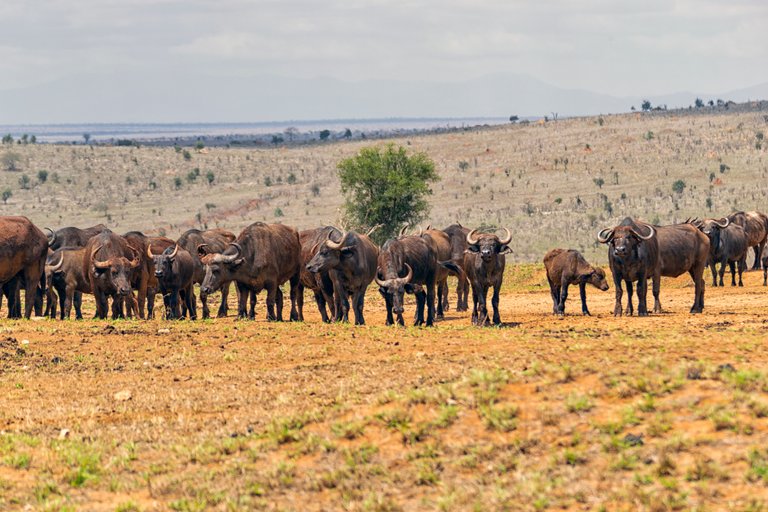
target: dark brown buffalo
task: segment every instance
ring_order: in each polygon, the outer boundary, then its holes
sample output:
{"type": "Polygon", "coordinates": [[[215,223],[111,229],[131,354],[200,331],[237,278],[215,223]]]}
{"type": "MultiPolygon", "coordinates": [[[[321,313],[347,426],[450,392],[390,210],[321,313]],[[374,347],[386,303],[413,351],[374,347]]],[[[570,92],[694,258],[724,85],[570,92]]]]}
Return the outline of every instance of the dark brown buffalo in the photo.
{"type": "Polygon", "coordinates": [[[85,255],[83,259],[83,273],[88,276],[96,304],[96,318],[106,319],[108,311],[108,297],[113,298],[112,317],[117,318],[122,316],[121,300],[132,300],[133,296],[131,286],[134,270],[141,266],[142,262],[141,255],[137,249],[130,246],[125,238],[111,232],[105,231],[91,238],[85,247],[85,255]]]}
{"type": "Polygon", "coordinates": [[[17,216],[0,217],[0,284],[7,294],[9,314],[15,317],[21,316],[20,293],[16,293],[17,289],[24,288],[24,317],[29,319],[34,305],[38,286],[45,288],[44,269],[48,251],[48,243],[45,234],[30,222],[26,217],[17,216]]]}
{"type": "Polygon", "coordinates": [[[495,326],[501,324],[499,309],[499,294],[502,286],[505,263],[505,255],[512,252],[508,245],[511,241],[511,232],[504,227],[507,236],[502,239],[493,234],[478,234],[476,229],[471,230],[466,236],[467,248],[464,258],[464,268],[472,289],[473,304],[472,319],[473,325],[486,325],[490,324],[487,306],[487,295],[489,288],[493,287],[492,303],[493,313],[492,321],[495,326]]]}
{"type": "Polygon", "coordinates": [[[331,225],[319,228],[301,231],[299,234],[301,246],[301,276],[299,292],[297,299],[297,306],[300,320],[304,321],[303,312],[304,287],[312,290],[322,321],[327,323],[336,318],[333,283],[327,270],[312,272],[308,270],[307,265],[326,241],[330,239],[334,242],[340,242],[342,232],[331,225]]]}
{"type": "Polygon", "coordinates": [[[282,321],[282,293],[278,287],[290,280],[291,313],[289,318],[293,321],[299,319],[296,304],[300,278],[301,258],[301,248],[298,233],[294,228],[279,224],[268,224],[257,222],[245,228],[224,252],[210,252],[205,243],[198,248],[201,261],[205,266],[205,276],[200,292],[211,293],[227,282],[235,280],[240,291],[238,313],[239,318],[255,318],[255,303],[252,299],[250,313],[247,309],[247,300],[249,296],[257,294],[263,289],[267,289],[267,319],[282,321]]]}
{"type": "Polygon", "coordinates": [[[748,247],[753,248],[754,254],[754,260],[752,270],[759,270],[761,265],[762,253],[765,247],[768,236],[768,216],[760,212],[756,211],[745,212],[740,211],[731,214],[726,218],[733,224],[741,226],[746,234],[748,247]]]}
{"type": "Polygon", "coordinates": [[[628,296],[627,307],[627,315],[633,315],[632,293],[633,289],[632,282],[637,282],[638,310],[638,316],[648,316],[646,297],[647,293],[647,279],[653,279],[656,284],[660,279],[659,246],[654,227],[646,224],[639,225],[630,218],[626,218],[621,224],[613,228],[601,230],[597,236],[599,242],[608,244],[609,249],[608,254],[609,265],[614,281],[616,298],[614,310],[614,316],[622,316],[622,281],[626,283],[628,296]]]}
{"type": "MultiPolygon", "coordinates": [[[[464,271],[464,258],[464,254],[468,247],[466,240],[466,235],[471,231],[460,224],[456,223],[449,226],[443,230],[450,237],[451,249],[451,260],[464,271]]],[[[457,295],[457,302],[456,311],[461,312],[468,310],[468,305],[469,283],[465,272],[463,272],[457,276],[458,278],[456,291],[457,295]]],[[[446,287],[442,300],[445,308],[448,302],[448,291],[446,287]]]]}
{"type": "Polygon", "coordinates": [[[424,314],[425,305],[427,310],[426,326],[433,326],[435,318],[435,298],[438,261],[436,247],[432,238],[414,235],[400,237],[386,241],[379,252],[376,279],[381,294],[385,300],[387,314],[386,325],[395,324],[394,314],[399,325],[404,325],[404,293],[411,293],[416,296],[417,302],[414,325],[421,325],[425,323],[424,314]],[[426,286],[426,293],[423,289],[420,285],[426,286]]]}
{"type": "MultiPolygon", "coordinates": [[[[133,294],[128,298],[138,305],[138,315],[140,319],[145,319],[145,309],[148,305],[147,296],[150,279],[154,271],[152,259],[147,256],[147,248],[150,242],[150,238],[138,231],[130,231],[123,236],[130,246],[141,252],[140,253],[141,264],[133,270],[131,277],[131,287],[138,292],[137,303],[133,299],[133,294]]],[[[151,318],[154,311],[147,311],[148,315],[147,318],[151,318]]]]}
{"type": "Polygon", "coordinates": [[[572,249],[553,249],[548,252],[543,259],[553,301],[553,313],[557,315],[565,315],[565,304],[568,294],[568,287],[572,284],[578,284],[579,288],[583,315],[590,315],[586,300],[586,285],[589,284],[603,291],[607,291],[609,286],[606,280],[604,270],[598,267],[594,267],[588,263],[580,252],[572,249]]]}
{"type": "Polygon", "coordinates": [[[179,298],[181,293],[191,321],[197,319],[194,291],[194,262],[191,255],[185,250],[180,248],[178,244],[174,245],[166,248],[162,254],[158,255],[153,254],[151,246],[147,246],[147,257],[152,259],[155,277],[159,286],[159,290],[163,296],[166,309],[166,319],[180,319],[182,315],[179,306],[179,298]]]}
{"type": "Polygon", "coordinates": [[[736,286],[735,276],[736,272],[736,267],[738,263],[739,286],[743,286],[742,275],[746,267],[746,259],[749,248],[747,235],[743,227],[732,222],[727,218],[715,219],[694,220],[693,224],[697,227],[708,237],[710,242],[708,262],[713,276],[713,286],[718,286],[716,267],[716,263],[720,262],[719,286],[723,287],[723,281],[726,265],[730,266],[732,281],[732,286],[736,286]]]}
{"type": "Polygon", "coordinates": [[[74,304],[77,319],[83,319],[81,308],[83,293],[91,293],[91,282],[87,275],[83,274],[86,254],[85,248],[64,247],[57,250],[49,257],[46,266],[46,274],[49,278],[50,286],[55,289],[58,295],[60,304],[60,319],[71,318],[71,309],[74,304]]]}
{"type": "MultiPolygon", "coordinates": [[[[229,243],[234,242],[235,234],[219,228],[203,231],[196,229],[191,229],[182,234],[177,241],[180,247],[189,252],[193,259],[194,265],[194,274],[193,279],[196,284],[202,285],[205,275],[205,270],[198,253],[198,246],[204,245],[209,252],[219,253],[227,249],[229,243]]],[[[217,314],[219,318],[226,317],[228,312],[228,296],[231,281],[221,283],[221,302],[217,314]]],[[[211,318],[208,304],[208,293],[204,292],[201,287],[200,294],[200,301],[202,305],[202,319],[211,318]]]]}
{"type": "MultiPolygon", "coordinates": [[[[689,313],[701,313],[704,308],[704,300],[705,284],[703,276],[706,267],[710,249],[710,240],[693,225],[686,223],[655,227],[659,251],[660,277],[678,277],[687,271],[694,282],[694,302],[689,313]]],[[[659,298],[660,288],[660,280],[653,282],[654,312],[659,313],[663,312],[659,298]]]]}
{"type": "MultiPolygon", "coordinates": [[[[448,289],[447,280],[449,273],[459,276],[459,280],[461,281],[459,274],[463,274],[463,270],[458,273],[450,271],[444,266],[438,264],[437,278],[436,319],[444,319],[444,311],[449,310],[449,304],[447,299],[448,289]]],[[[429,225],[422,235],[431,237],[435,244],[437,254],[438,262],[453,261],[452,254],[452,246],[450,236],[442,230],[432,229],[429,225]]],[[[460,269],[464,266],[455,265],[460,269]]]]}
{"type": "MultiPolygon", "coordinates": [[[[147,283],[147,319],[154,318],[154,308],[156,296],[159,290],[159,284],[155,272],[154,259],[150,264],[150,271],[147,283]]],[[[161,236],[147,236],[147,246],[153,256],[162,254],[165,249],[176,245],[175,241],[169,238],[161,236]]],[[[184,316],[184,311],[181,315],[184,316]]],[[[163,298],[165,303],[165,296],[163,298]]]]}
{"type": "Polygon", "coordinates": [[[92,227],[82,229],[75,227],[67,227],[54,231],[49,228],[45,228],[49,233],[47,237],[49,246],[53,250],[57,250],[63,247],[84,247],[90,238],[108,229],[105,225],[99,224],[92,227]]]}
{"type": "Polygon", "coordinates": [[[338,241],[331,240],[332,231],[328,233],[306,266],[307,270],[316,276],[327,272],[333,284],[335,305],[336,321],[348,322],[348,316],[351,296],[356,325],[364,325],[364,299],[367,288],[376,275],[378,251],[377,247],[369,238],[370,230],[368,234],[359,234],[353,231],[349,231],[340,235],[338,241]]]}

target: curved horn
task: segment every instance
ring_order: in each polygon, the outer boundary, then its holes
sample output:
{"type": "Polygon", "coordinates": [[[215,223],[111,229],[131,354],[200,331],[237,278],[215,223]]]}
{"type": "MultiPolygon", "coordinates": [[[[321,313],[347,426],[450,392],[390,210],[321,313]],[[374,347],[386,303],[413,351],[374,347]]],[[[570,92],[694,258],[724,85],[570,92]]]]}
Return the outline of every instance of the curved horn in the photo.
{"type": "Polygon", "coordinates": [[[47,236],[49,246],[54,244],[56,240],[56,233],[51,229],[47,227],[43,228],[51,233],[47,236]]]}
{"type": "Polygon", "coordinates": [[[644,226],[648,228],[650,231],[649,235],[644,236],[639,233],[633,229],[632,230],[633,233],[639,238],[643,240],[648,240],[654,237],[656,232],[655,233],[655,229],[652,226],[648,224],[644,224],[644,226]]]}
{"type": "Polygon", "coordinates": [[[473,236],[477,230],[478,229],[473,229],[466,235],[466,240],[469,245],[474,245],[478,243],[480,239],[477,239],[473,238],[473,236]]]}
{"type": "Polygon", "coordinates": [[[422,235],[424,231],[420,225],[419,227],[419,231],[417,235],[415,236],[420,236],[422,235]]]}
{"type": "Polygon", "coordinates": [[[219,254],[220,258],[217,258],[220,262],[225,263],[231,263],[240,257],[242,250],[241,246],[237,242],[232,242],[227,245],[234,246],[238,251],[233,255],[229,255],[219,254]]]}
{"type": "Polygon", "coordinates": [[[62,267],[64,258],[63,252],[60,256],[61,256],[59,263],[55,265],[47,265],[45,270],[48,272],[52,273],[56,272],[62,267]]]}
{"type": "Polygon", "coordinates": [[[426,228],[426,231],[428,231],[432,229],[432,228],[431,224],[428,224],[426,228]]]}
{"type": "Polygon", "coordinates": [[[597,235],[597,238],[600,243],[608,243],[613,237],[614,233],[614,229],[608,228],[604,228],[606,229],[602,229],[597,235]],[[603,234],[607,232],[607,234],[603,234]]]}
{"type": "Polygon", "coordinates": [[[152,254],[151,249],[151,241],[147,246],[147,256],[151,259],[152,259],[154,255],[152,254]]]}
{"type": "Polygon", "coordinates": [[[139,266],[141,263],[141,257],[140,259],[141,253],[137,249],[130,245],[128,245],[128,247],[135,255],[134,259],[133,259],[129,261],[129,265],[131,268],[135,268],[139,266]]]}
{"type": "Polygon", "coordinates": [[[112,262],[111,259],[104,261],[99,261],[95,259],[96,253],[100,250],[102,246],[98,245],[91,250],[90,259],[95,268],[100,269],[105,269],[110,267],[112,262]]]}
{"type": "Polygon", "coordinates": [[[169,255],[168,256],[169,259],[171,259],[175,258],[177,254],[179,249],[179,245],[175,243],[175,247],[173,252],[169,255]]]}
{"type": "Polygon", "coordinates": [[[328,248],[335,250],[339,250],[343,247],[344,239],[346,236],[346,232],[342,232],[341,241],[337,243],[332,241],[331,237],[332,231],[329,231],[325,243],[328,248]]]}
{"type": "Polygon", "coordinates": [[[398,236],[400,237],[404,235],[406,231],[408,226],[406,225],[401,228],[401,229],[398,236]]]}
{"type": "Polygon", "coordinates": [[[503,228],[505,230],[507,235],[506,238],[502,239],[499,241],[501,245],[506,245],[510,243],[512,238],[511,232],[507,227],[503,228]]]}
{"type": "Polygon", "coordinates": [[[403,263],[404,266],[408,268],[408,273],[402,278],[397,278],[398,281],[402,284],[408,284],[412,279],[413,275],[413,271],[411,267],[407,263],[403,263]]]}
{"type": "Polygon", "coordinates": [[[714,221],[712,222],[721,228],[726,228],[730,223],[730,219],[729,219],[726,217],[723,218],[725,222],[723,225],[722,223],[717,221],[714,221]]]}
{"type": "Polygon", "coordinates": [[[392,281],[391,279],[387,280],[385,280],[379,279],[379,271],[377,268],[377,271],[375,275],[375,281],[378,286],[382,287],[386,287],[390,286],[392,281]]]}

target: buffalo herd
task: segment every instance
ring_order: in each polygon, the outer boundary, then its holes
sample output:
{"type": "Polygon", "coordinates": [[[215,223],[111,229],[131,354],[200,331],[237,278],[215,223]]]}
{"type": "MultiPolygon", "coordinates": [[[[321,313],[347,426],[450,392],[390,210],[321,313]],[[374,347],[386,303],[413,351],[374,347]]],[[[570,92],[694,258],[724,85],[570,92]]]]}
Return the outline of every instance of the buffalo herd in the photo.
{"type": "MultiPolygon", "coordinates": [[[[237,292],[238,317],[254,319],[258,292],[266,290],[266,319],[283,321],[284,296],[281,286],[289,282],[290,321],[303,321],[304,288],[312,290],[322,321],[348,322],[351,308],[355,324],[364,325],[364,303],[367,287],[374,281],[386,305],[386,325],[404,325],[404,293],[416,296],[414,325],[432,326],[448,309],[448,275],[458,278],[456,311],[468,311],[468,294],[471,289],[473,325],[500,325],[499,296],[512,235],[507,228],[503,237],[454,224],[442,230],[428,227],[409,234],[405,229],[379,247],[370,239],[373,229],[364,234],[329,226],[302,231],[280,224],[253,223],[236,235],[223,229],[189,230],[175,240],[134,231],[120,235],[101,224],[85,229],[67,227],[45,233],[24,217],[0,217],[0,282],[10,318],[21,318],[22,290],[24,295],[24,318],[30,318],[33,308],[36,314],[69,319],[74,305],[76,318],[81,319],[82,293],[94,295],[97,318],[153,317],[156,294],[162,295],[165,319],[198,318],[195,284],[199,285],[202,318],[210,318],[208,296],[221,291],[222,300],[216,316],[226,317],[228,292],[233,281],[237,292]],[[486,304],[491,287],[491,312],[486,304]]],[[[614,227],[600,230],[596,241],[608,245],[608,259],[616,294],[614,315],[633,314],[633,286],[637,293],[637,315],[647,316],[647,282],[651,280],[655,313],[661,312],[660,277],[676,277],[687,272],[695,283],[691,314],[704,311],[704,269],[710,266],[714,286],[722,286],[726,265],[731,269],[731,284],[741,286],[747,253],[752,247],[755,257],[754,269],[764,268],[764,284],[768,282],[768,255],[762,254],[768,233],[768,217],[758,212],[737,212],[723,218],[691,219],[679,224],[658,226],[627,218],[614,227]],[[626,310],[622,305],[623,285],[627,291],[626,310]]],[[[606,272],[589,264],[577,250],[553,249],[546,254],[544,262],[556,316],[564,314],[569,285],[578,283],[583,314],[588,315],[585,286],[589,284],[607,291],[606,272]]]]}

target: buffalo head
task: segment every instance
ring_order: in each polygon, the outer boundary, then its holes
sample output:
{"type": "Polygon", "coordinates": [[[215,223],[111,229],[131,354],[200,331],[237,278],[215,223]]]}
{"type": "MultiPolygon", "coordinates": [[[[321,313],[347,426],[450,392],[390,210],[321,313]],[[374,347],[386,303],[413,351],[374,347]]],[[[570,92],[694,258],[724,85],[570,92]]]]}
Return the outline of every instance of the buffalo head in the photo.
{"type": "Polygon", "coordinates": [[[334,242],[331,238],[331,232],[329,231],[327,239],[317,245],[315,254],[306,266],[307,271],[315,273],[323,272],[338,266],[342,258],[346,255],[352,254],[356,249],[355,245],[346,245],[347,232],[343,232],[339,242],[334,242]]]}
{"type": "Polygon", "coordinates": [[[413,269],[406,263],[402,264],[407,270],[407,274],[403,277],[384,279],[380,277],[380,270],[375,277],[376,283],[380,286],[379,290],[381,294],[385,299],[389,298],[391,300],[393,313],[398,314],[402,314],[404,310],[403,301],[404,303],[404,294],[406,290],[406,286],[411,282],[413,275],[413,269]]]}
{"type": "Polygon", "coordinates": [[[93,248],[89,257],[95,276],[106,280],[109,284],[119,295],[126,296],[131,294],[131,277],[133,269],[137,268],[141,264],[140,253],[136,249],[129,245],[128,247],[134,254],[134,258],[129,260],[123,256],[116,256],[104,261],[97,259],[97,254],[101,247],[100,245],[93,248]]]}
{"type": "Polygon", "coordinates": [[[466,251],[470,253],[479,254],[481,258],[484,262],[488,262],[497,255],[504,255],[512,252],[508,245],[511,241],[512,237],[511,233],[508,228],[503,228],[506,232],[506,237],[502,239],[493,234],[476,234],[477,230],[473,229],[467,234],[466,239],[468,246],[466,251]]]}
{"type": "Polygon", "coordinates": [[[644,224],[643,226],[649,230],[648,234],[644,235],[635,230],[633,226],[620,226],[610,229],[607,228],[600,231],[597,236],[598,242],[609,244],[613,247],[614,254],[619,257],[623,257],[632,253],[635,247],[639,245],[642,241],[649,240],[655,237],[656,232],[652,225],[644,224]]]}
{"type": "Polygon", "coordinates": [[[202,244],[198,246],[198,255],[202,263],[205,267],[205,276],[201,285],[201,292],[210,294],[218,290],[226,282],[232,281],[239,265],[243,264],[242,247],[237,243],[233,241],[223,253],[208,253],[208,244],[202,244]]]}
{"type": "Polygon", "coordinates": [[[161,255],[154,255],[151,251],[151,244],[148,244],[147,249],[147,256],[151,258],[154,264],[155,272],[155,276],[161,280],[164,276],[170,276],[172,272],[172,267],[180,246],[177,244],[172,247],[167,247],[161,255]]]}

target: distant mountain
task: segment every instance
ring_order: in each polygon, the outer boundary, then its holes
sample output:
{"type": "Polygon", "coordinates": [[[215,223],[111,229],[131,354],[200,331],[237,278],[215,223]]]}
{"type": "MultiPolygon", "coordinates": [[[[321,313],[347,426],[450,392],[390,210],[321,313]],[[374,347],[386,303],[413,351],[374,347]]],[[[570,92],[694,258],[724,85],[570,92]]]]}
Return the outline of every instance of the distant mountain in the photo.
{"type": "MultiPolygon", "coordinates": [[[[221,79],[194,72],[168,77],[158,77],[151,81],[136,77],[95,75],[70,77],[30,88],[7,90],[0,93],[0,124],[40,124],[82,122],[245,122],[302,119],[452,117],[545,116],[554,113],[565,116],[626,112],[633,106],[640,108],[642,97],[618,97],[576,89],[562,89],[526,75],[501,73],[464,81],[440,82],[393,80],[343,81],[331,78],[301,79],[267,75],[221,79]]],[[[680,93],[647,98],[655,105],[667,104],[670,108],[692,104],[696,97],[740,101],[757,98],[768,99],[768,83],[720,94],[680,93]]]]}

